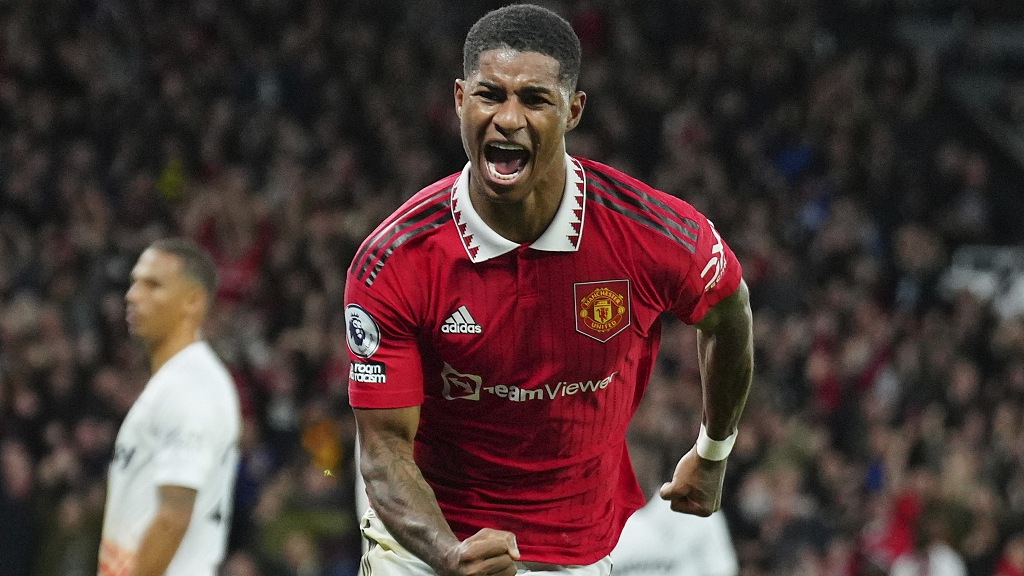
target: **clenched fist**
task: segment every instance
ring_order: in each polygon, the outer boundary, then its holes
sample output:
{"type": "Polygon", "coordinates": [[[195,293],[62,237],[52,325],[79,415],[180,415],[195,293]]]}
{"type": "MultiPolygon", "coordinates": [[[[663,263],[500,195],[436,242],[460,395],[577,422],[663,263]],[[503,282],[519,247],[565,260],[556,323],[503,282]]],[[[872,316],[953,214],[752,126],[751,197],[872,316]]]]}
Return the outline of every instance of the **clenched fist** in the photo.
{"type": "Polygon", "coordinates": [[[450,549],[445,556],[446,568],[443,572],[444,576],[515,576],[517,569],[515,563],[520,557],[515,535],[511,532],[485,528],[450,549]]]}

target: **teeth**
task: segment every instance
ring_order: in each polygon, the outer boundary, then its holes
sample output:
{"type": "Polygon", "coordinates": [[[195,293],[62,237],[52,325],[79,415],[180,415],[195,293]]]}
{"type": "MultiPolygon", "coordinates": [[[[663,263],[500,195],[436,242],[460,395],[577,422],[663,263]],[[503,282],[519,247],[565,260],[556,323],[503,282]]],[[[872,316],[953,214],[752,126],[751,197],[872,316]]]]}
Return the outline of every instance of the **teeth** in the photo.
{"type": "Polygon", "coordinates": [[[492,162],[487,162],[486,165],[492,179],[499,181],[504,181],[509,182],[514,180],[518,177],[521,172],[521,170],[515,172],[511,174],[503,174],[497,171],[494,166],[492,162]]]}
{"type": "Polygon", "coordinates": [[[505,150],[524,150],[525,148],[521,145],[515,143],[507,142],[493,142],[488,145],[505,150]]]}

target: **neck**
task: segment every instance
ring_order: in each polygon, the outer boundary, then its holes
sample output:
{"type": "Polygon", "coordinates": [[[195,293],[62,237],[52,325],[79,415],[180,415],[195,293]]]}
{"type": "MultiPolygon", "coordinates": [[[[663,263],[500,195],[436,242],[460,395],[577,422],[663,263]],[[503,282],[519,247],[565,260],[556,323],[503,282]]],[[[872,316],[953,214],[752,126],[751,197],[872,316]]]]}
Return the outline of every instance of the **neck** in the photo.
{"type": "Polygon", "coordinates": [[[168,360],[185,348],[200,339],[199,331],[193,327],[184,327],[158,342],[152,342],[146,343],[151,361],[151,373],[155,374],[168,360]]]}
{"type": "Polygon", "coordinates": [[[510,241],[522,244],[532,242],[538,239],[552,222],[559,208],[564,191],[566,178],[565,169],[562,165],[559,170],[550,178],[537,183],[529,193],[521,200],[510,202],[500,202],[489,199],[480,189],[482,182],[474,186],[473,178],[470,179],[470,197],[474,208],[483,221],[495,232],[510,241]]]}

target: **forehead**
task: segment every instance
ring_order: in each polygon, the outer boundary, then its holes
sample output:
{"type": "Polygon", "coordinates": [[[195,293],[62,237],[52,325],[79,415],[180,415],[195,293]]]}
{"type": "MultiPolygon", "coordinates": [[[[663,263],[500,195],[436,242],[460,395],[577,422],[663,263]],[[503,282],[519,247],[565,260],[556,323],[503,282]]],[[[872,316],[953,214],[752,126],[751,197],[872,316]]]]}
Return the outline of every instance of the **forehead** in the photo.
{"type": "Polygon", "coordinates": [[[180,258],[172,254],[149,248],[144,251],[140,256],[132,272],[132,276],[142,276],[168,278],[178,276],[181,269],[181,262],[180,258]]]}
{"type": "Polygon", "coordinates": [[[485,81],[507,85],[532,85],[550,87],[559,87],[559,62],[553,57],[536,52],[522,52],[507,48],[496,48],[480,53],[477,69],[469,79],[479,82],[485,81]]]}

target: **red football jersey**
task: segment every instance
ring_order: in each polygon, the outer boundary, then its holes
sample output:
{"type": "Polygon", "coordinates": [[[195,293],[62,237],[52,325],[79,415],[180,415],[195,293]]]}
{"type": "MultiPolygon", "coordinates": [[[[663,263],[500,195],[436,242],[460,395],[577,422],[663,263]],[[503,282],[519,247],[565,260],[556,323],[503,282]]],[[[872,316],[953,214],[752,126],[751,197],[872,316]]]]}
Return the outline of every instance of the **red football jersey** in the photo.
{"type": "Polygon", "coordinates": [[[709,308],[736,290],[742,273],[737,260],[708,220],[688,204],[597,162],[567,157],[567,184],[559,209],[546,232],[529,246],[510,242],[488,228],[470,204],[467,168],[420,191],[384,222],[365,240],[349,268],[346,291],[346,315],[351,364],[349,387],[351,405],[357,408],[394,408],[421,405],[421,420],[415,443],[415,459],[455,534],[463,539],[486,527],[515,532],[523,560],[574,565],[594,563],[610,553],[628,516],[645,503],[628,458],[624,433],[648,383],[660,338],[659,314],[668,310],[687,323],[698,322],[709,308]]]}

